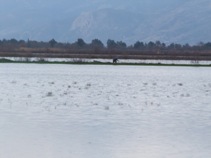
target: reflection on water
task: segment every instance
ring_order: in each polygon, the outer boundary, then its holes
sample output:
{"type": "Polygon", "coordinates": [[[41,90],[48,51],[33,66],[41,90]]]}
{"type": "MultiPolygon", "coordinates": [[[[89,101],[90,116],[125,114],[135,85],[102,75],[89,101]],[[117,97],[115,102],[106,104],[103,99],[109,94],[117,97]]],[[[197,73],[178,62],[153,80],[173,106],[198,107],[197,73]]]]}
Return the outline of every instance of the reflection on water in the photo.
{"type": "Polygon", "coordinates": [[[165,158],[174,157],[185,158],[189,157],[194,158],[209,157],[211,153],[211,76],[209,68],[181,67],[165,67],[101,66],[52,65],[14,64],[0,64],[0,157],[5,158],[71,158],[69,157],[82,158],[86,157],[95,158],[138,158],[142,157],[149,158],[165,158]]]}

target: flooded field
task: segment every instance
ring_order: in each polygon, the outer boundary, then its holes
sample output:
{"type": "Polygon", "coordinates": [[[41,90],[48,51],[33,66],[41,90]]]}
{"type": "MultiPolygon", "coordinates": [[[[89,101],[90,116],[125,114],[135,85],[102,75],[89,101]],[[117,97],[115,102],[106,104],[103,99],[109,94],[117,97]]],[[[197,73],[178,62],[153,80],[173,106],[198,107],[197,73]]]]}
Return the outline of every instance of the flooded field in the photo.
{"type": "Polygon", "coordinates": [[[208,158],[211,154],[211,68],[189,67],[118,66],[72,65],[0,64],[0,157],[3,158],[203,158],[208,158]]]}

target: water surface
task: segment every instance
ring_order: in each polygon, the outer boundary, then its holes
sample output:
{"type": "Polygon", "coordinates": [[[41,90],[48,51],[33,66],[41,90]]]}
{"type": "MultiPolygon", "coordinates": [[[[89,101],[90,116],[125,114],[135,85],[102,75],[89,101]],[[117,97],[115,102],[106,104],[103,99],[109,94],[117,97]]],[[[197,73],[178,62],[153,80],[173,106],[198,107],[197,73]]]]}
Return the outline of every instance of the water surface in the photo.
{"type": "Polygon", "coordinates": [[[0,157],[5,158],[68,158],[72,157],[77,158],[152,158],[195,158],[210,157],[211,153],[211,73],[210,68],[188,67],[119,66],[65,65],[13,64],[0,64],[0,157]]]}

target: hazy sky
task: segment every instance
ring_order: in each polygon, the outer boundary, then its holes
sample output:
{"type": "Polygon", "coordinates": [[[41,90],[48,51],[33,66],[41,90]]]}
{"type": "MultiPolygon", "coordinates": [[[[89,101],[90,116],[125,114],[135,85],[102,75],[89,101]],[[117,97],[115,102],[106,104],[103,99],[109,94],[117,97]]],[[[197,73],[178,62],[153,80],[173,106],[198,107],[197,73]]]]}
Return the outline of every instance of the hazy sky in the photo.
{"type": "Polygon", "coordinates": [[[194,38],[199,38],[203,41],[209,38],[208,32],[210,23],[207,19],[211,19],[210,15],[211,5],[211,0],[134,0],[130,1],[116,0],[0,0],[0,18],[1,22],[0,27],[0,38],[12,38],[27,39],[29,38],[47,40],[54,38],[64,41],[75,39],[79,37],[89,40],[93,38],[98,38],[106,40],[108,38],[113,38],[119,40],[133,41],[138,40],[162,40],[166,41],[170,39],[173,41],[194,41],[194,38]]]}
{"type": "Polygon", "coordinates": [[[182,2],[184,1],[180,0],[135,0],[131,1],[113,0],[0,0],[1,5],[0,6],[1,9],[8,10],[8,11],[11,10],[19,8],[26,8],[30,9],[37,8],[52,8],[50,7],[57,8],[61,7],[68,8],[73,8],[82,6],[91,7],[91,5],[92,5],[99,7],[103,7],[101,6],[108,7],[113,7],[130,6],[134,6],[142,8],[143,7],[153,8],[157,6],[158,7],[168,7],[176,5],[181,3],[182,2]]]}

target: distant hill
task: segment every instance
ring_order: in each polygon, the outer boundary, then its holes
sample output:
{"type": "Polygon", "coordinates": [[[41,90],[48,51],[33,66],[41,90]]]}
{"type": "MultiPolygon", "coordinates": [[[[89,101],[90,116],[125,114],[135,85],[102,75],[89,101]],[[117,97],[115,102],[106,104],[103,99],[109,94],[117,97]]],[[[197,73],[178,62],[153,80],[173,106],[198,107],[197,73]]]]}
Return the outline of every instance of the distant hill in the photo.
{"type": "Polygon", "coordinates": [[[159,40],[168,43],[174,42],[181,43],[189,43],[194,44],[202,41],[206,42],[211,40],[211,34],[210,30],[211,26],[211,0],[188,0],[184,1],[180,0],[157,0],[156,2],[153,0],[135,0],[131,1],[113,0],[62,0],[54,2],[50,0],[40,1],[42,0],[19,0],[13,1],[9,0],[1,3],[0,8],[0,38],[14,38],[27,40],[28,39],[42,40],[47,41],[53,38],[59,41],[65,42],[68,41],[72,42],[78,38],[82,38],[89,43],[92,39],[97,38],[105,42],[107,39],[122,40],[128,43],[133,43],[138,40],[143,41],[154,41],[159,40]]]}

